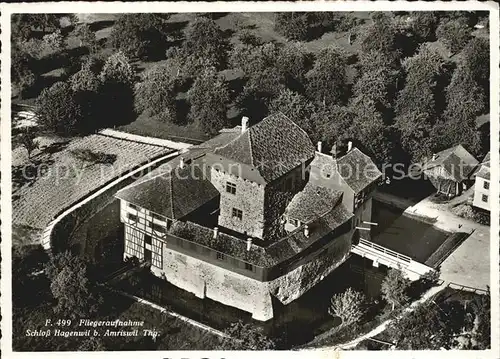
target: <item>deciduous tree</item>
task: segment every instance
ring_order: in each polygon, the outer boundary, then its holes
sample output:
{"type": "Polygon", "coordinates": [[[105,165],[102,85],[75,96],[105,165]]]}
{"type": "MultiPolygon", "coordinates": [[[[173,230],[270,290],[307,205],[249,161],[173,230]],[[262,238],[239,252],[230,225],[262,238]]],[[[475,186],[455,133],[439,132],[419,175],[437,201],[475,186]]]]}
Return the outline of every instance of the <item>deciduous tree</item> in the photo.
{"type": "Polygon", "coordinates": [[[317,133],[318,134],[316,139],[322,141],[325,148],[332,148],[334,145],[340,147],[346,144],[350,140],[354,138],[354,124],[356,115],[349,106],[341,106],[335,105],[333,106],[318,106],[315,112],[311,117],[311,122],[313,123],[317,133]]]}
{"type": "Polygon", "coordinates": [[[214,20],[204,17],[198,17],[189,25],[186,31],[186,38],[183,45],[183,57],[186,58],[193,56],[197,58],[202,58],[208,62],[210,66],[212,66],[219,70],[224,68],[226,66],[228,53],[230,49],[230,44],[223,32],[214,20]]]}
{"type": "Polygon", "coordinates": [[[19,50],[17,46],[13,45],[11,59],[11,80],[14,85],[18,87],[19,95],[22,98],[25,94],[36,82],[37,78],[36,74],[32,70],[32,66],[34,59],[28,54],[19,50]]]}
{"type": "Polygon", "coordinates": [[[286,12],[284,13],[277,13],[275,16],[275,30],[279,33],[285,37],[290,40],[295,40],[302,41],[307,39],[308,33],[308,22],[306,13],[286,12]]]}
{"type": "Polygon", "coordinates": [[[302,44],[298,43],[288,43],[279,49],[275,62],[276,66],[285,76],[287,80],[287,87],[294,89],[301,89],[305,82],[305,76],[313,63],[312,56],[302,44]]]}
{"type": "Polygon", "coordinates": [[[96,313],[102,300],[94,284],[89,280],[87,268],[85,262],[78,257],[74,256],[69,252],[66,252],[55,255],[47,265],[45,269],[47,276],[51,282],[50,286],[52,294],[57,301],[55,309],[56,313],[72,319],[85,318],[96,313]]]}
{"type": "Polygon", "coordinates": [[[408,288],[410,284],[410,280],[404,277],[403,273],[397,269],[389,269],[387,275],[384,279],[381,286],[382,297],[392,306],[392,310],[398,307],[401,307],[407,303],[409,299],[407,292],[408,288]]]}
{"type": "Polygon", "coordinates": [[[443,148],[457,144],[461,144],[474,154],[480,152],[480,134],[476,127],[476,117],[485,110],[485,97],[482,90],[473,79],[472,74],[467,68],[460,66],[454,72],[450,83],[446,90],[447,106],[443,118],[438,124],[436,131],[439,135],[441,139],[441,145],[443,148]]]}
{"type": "Polygon", "coordinates": [[[460,55],[459,66],[463,66],[463,68],[470,72],[473,78],[476,82],[483,90],[488,100],[489,96],[489,83],[490,75],[489,56],[490,52],[488,40],[480,37],[473,37],[467,44],[462,51],[460,55]]]}
{"type": "Polygon", "coordinates": [[[386,67],[381,67],[377,69],[368,69],[364,71],[354,86],[353,91],[354,96],[359,96],[363,95],[368,99],[372,100],[378,109],[387,108],[391,107],[393,101],[396,88],[397,72],[386,67]]]}
{"type": "Polygon", "coordinates": [[[93,32],[88,24],[81,24],[76,27],[73,32],[74,36],[78,37],[80,41],[80,46],[84,46],[88,48],[88,49],[91,54],[95,54],[98,49],[98,44],[95,33],[93,32]]]}
{"type": "Polygon", "coordinates": [[[122,14],[115,23],[110,37],[110,41],[113,47],[118,50],[131,57],[138,57],[143,59],[153,57],[157,54],[164,54],[166,49],[166,41],[164,25],[164,16],[163,18],[156,14],[142,13],[144,14],[122,14]]]}
{"type": "Polygon", "coordinates": [[[435,33],[437,26],[439,22],[439,18],[435,12],[429,11],[416,11],[410,13],[411,18],[412,20],[411,24],[411,28],[413,32],[418,38],[420,42],[424,42],[433,41],[435,38],[435,33]]]}
{"type": "Polygon", "coordinates": [[[307,81],[306,86],[308,97],[313,101],[318,101],[330,105],[342,103],[342,97],[345,93],[346,79],[347,56],[343,50],[335,47],[329,47],[324,49],[319,53],[312,69],[307,74],[307,81]]]}
{"type": "Polygon", "coordinates": [[[438,350],[442,348],[449,348],[450,339],[450,335],[445,323],[441,317],[439,310],[432,302],[416,305],[413,311],[404,314],[402,318],[391,322],[388,331],[391,338],[396,344],[396,349],[407,350],[438,350]]]}
{"type": "Polygon", "coordinates": [[[358,96],[350,101],[349,107],[354,114],[353,135],[357,139],[362,150],[370,156],[375,159],[378,164],[390,163],[391,157],[391,145],[389,129],[383,122],[382,115],[377,109],[374,102],[364,96],[358,96]]]}
{"type": "Polygon", "coordinates": [[[372,23],[361,28],[359,32],[360,34],[357,40],[361,45],[362,53],[369,53],[373,52],[381,54],[387,61],[386,66],[397,66],[402,54],[402,49],[398,41],[399,33],[392,16],[381,12],[374,12],[372,16],[372,23]]]}
{"type": "Polygon", "coordinates": [[[491,348],[491,294],[488,287],[488,293],[484,295],[476,295],[471,303],[471,306],[475,315],[474,326],[472,332],[472,336],[475,343],[475,349],[483,350],[491,348]]]}
{"type": "Polygon", "coordinates": [[[81,70],[73,75],[69,80],[72,90],[76,92],[83,91],[88,91],[97,93],[101,83],[98,73],[96,73],[88,63],[84,63],[81,70]]]}
{"type": "Polygon", "coordinates": [[[82,120],[82,109],[80,105],[76,100],[75,95],[68,83],[62,82],[57,82],[48,89],[44,89],[36,100],[37,108],[37,113],[40,124],[46,128],[62,135],[70,135],[75,133],[78,125],[82,120]]]}
{"type": "Polygon", "coordinates": [[[107,59],[99,76],[101,81],[99,101],[98,109],[99,113],[99,123],[101,127],[114,126],[119,124],[123,124],[135,119],[134,98],[134,91],[133,87],[135,79],[135,73],[126,56],[121,52],[117,52],[107,59]]]}
{"type": "Polygon", "coordinates": [[[262,328],[257,328],[249,323],[243,323],[241,320],[235,323],[232,323],[225,333],[231,337],[222,339],[222,348],[226,350],[270,350],[275,349],[276,345],[274,341],[266,336],[263,332],[262,328]]]}
{"type": "Polygon", "coordinates": [[[282,72],[275,67],[270,67],[258,73],[248,79],[245,85],[243,91],[236,100],[238,106],[248,117],[256,119],[261,119],[267,115],[269,107],[272,101],[279,96],[280,93],[286,89],[285,84],[286,80],[282,72]]]}
{"type": "Polygon", "coordinates": [[[142,78],[135,89],[135,105],[138,112],[148,111],[153,116],[159,115],[163,120],[170,121],[175,121],[176,117],[175,91],[176,69],[166,65],[158,65],[149,69],[142,74],[142,78]]]}
{"type": "Polygon", "coordinates": [[[344,293],[334,295],[331,299],[331,303],[328,309],[328,313],[332,316],[337,317],[341,319],[340,328],[348,325],[353,324],[360,320],[364,312],[363,306],[365,298],[362,293],[355,291],[351,288],[348,288],[344,293]]]}
{"type": "Polygon", "coordinates": [[[59,29],[57,29],[57,30],[49,34],[44,35],[43,38],[43,42],[47,50],[45,51],[52,53],[57,53],[61,51],[64,47],[64,39],[59,29]]]}
{"type": "Polygon", "coordinates": [[[463,49],[470,39],[471,37],[471,29],[463,18],[449,20],[445,19],[441,22],[436,31],[436,35],[438,39],[442,40],[448,47],[452,53],[456,53],[463,49]]]}
{"type": "Polygon", "coordinates": [[[31,159],[31,155],[33,151],[39,147],[39,144],[35,137],[37,137],[35,133],[29,130],[25,130],[19,135],[19,140],[21,144],[26,150],[28,155],[28,159],[31,159]]]}
{"type": "Polygon", "coordinates": [[[226,82],[219,78],[217,72],[213,69],[208,68],[202,75],[197,78],[188,93],[188,99],[191,106],[189,116],[192,121],[196,121],[203,129],[206,133],[215,134],[227,124],[227,105],[229,102],[229,91],[226,82]]]}
{"type": "Polygon", "coordinates": [[[135,76],[134,71],[131,65],[128,57],[122,52],[118,51],[110,56],[106,61],[104,65],[100,74],[100,78],[103,83],[109,82],[116,83],[120,83],[130,85],[134,82],[135,76]]]}
{"type": "Polygon", "coordinates": [[[443,90],[440,86],[446,81],[445,61],[439,54],[425,46],[421,46],[418,53],[404,61],[403,65],[406,75],[405,87],[399,93],[395,106],[396,117],[394,123],[394,128],[398,131],[403,148],[415,161],[435,150],[436,138],[430,135],[438,117],[441,115],[444,99],[442,95],[443,90]]]}

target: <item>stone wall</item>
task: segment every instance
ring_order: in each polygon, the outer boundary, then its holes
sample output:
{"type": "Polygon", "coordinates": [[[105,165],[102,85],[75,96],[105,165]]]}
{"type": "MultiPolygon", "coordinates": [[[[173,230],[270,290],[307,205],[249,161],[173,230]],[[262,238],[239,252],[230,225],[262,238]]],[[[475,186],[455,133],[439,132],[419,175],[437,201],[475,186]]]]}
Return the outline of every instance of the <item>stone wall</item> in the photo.
{"type": "Polygon", "coordinates": [[[347,259],[351,246],[351,232],[339,237],[317,251],[309,255],[309,259],[302,265],[290,272],[270,282],[262,282],[246,277],[195,258],[183,254],[163,246],[163,270],[152,267],[152,272],[176,286],[192,293],[201,298],[207,297],[218,302],[252,313],[252,317],[257,320],[264,321],[273,318],[272,296],[274,296],[284,304],[288,304],[299,297],[329,274],[347,259]]]}
{"type": "Polygon", "coordinates": [[[220,210],[218,223],[222,226],[236,231],[242,233],[247,232],[248,235],[253,237],[262,238],[263,233],[264,213],[264,186],[258,184],[224,172],[211,168],[211,182],[220,193],[220,210]],[[227,181],[236,184],[236,194],[231,194],[226,191],[226,185],[227,181]],[[232,211],[233,208],[240,209],[243,213],[242,219],[233,218],[232,211]]]}

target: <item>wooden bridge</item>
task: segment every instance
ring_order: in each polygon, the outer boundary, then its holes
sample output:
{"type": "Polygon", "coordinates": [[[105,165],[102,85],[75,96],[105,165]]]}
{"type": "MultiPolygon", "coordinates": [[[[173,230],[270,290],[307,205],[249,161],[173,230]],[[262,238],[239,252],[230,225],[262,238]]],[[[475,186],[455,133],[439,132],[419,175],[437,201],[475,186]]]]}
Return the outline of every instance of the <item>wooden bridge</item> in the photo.
{"type": "Polygon", "coordinates": [[[380,264],[387,266],[387,267],[400,269],[410,279],[415,280],[424,274],[435,269],[415,261],[410,257],[399,253],[377,244],[364,239],[360,239],[358,244],[352,246],[351,251],[353,253],[369,259],[373,261],[373,264],[376,268],[380,264]]]}

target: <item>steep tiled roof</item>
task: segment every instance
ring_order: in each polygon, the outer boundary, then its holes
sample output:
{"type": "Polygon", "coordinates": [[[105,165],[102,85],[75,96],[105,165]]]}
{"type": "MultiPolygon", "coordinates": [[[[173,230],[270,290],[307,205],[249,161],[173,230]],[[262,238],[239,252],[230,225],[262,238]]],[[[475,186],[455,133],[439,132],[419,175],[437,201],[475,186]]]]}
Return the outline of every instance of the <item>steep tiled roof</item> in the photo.
{"type": "Polygon", "coordinates": [[[212,199],[216,197],[219,193],[207,178],[203,178],[206,174],[201,167],[195,165],[176,169],[142,182],[133,186],[129,186],[119,191],[116,195],[116,197],[172,219],[179,219],[190,213],[212,199]]]}
{"type": "Polygon", "coordinates": [[[357,193],[361,191],[372,183],[379,179],[383,175],[381,173],[371,159],[357,148],[353,148],[351,151],[337,160],[337,164],[339,173],[349,186],[351,188],[357,193]]]}
{"type": "Polygon", "coordinates": [[[268,256],[272,259],[271,263],[278,263],[288,259],[302,251],[324,237],[343,224],[350,220],[353,216],[341,202],[339,204],[319,218],[316,218],[313,222],[308,224],[310,235],[306,237],[302,228],[300,228],[283,239],[271,245],[265,249],[268,256]]]}
{"type": "Polygon", "coordinates": [[[485,179],[490,180],[490,152],[487,153],[487,154],[481,163],[481,164],[478,170],[474,175],[485,179]]]}
{"type": "Polygon", "coordinates": [[[319,153],[318,152],[310,166],[316,171],[315,175],[319,175],[323,178],[331,177],[336,172],[355,193],[359,193],[365,188],[380,178],[382,174],[378,169],[371,159],[357,148],[354,148],[342,157],[335,159],[330,155],[319,153]]]}
{"type": "Polygon", "coordinates": [[[458,145],[439,152],[433,156],[434,158],[424,164],[424,171],[429,170],[436,167],[441,166],[453,177],[455,181],[460,182],[467,178],[479,163],[462,145],[458,145]]]}
{"type": "Polygon", "coordinates": [[[337,205],[342,196],[342,192],[319,186],[316,185],[309,182],[301,192],[297,193],[287,207],[285,214],[291,218],[296,219],[303,223],[308,223],[330,211],[337,205]]]}
{"type": "Polygon", "coordinates": [[[226,145],[219,148],[214,151],[216,154],[236,162],[248,165],[257,169],[264,180],[270,182],[288,172],[302,163],[314,157],[314,147],[311,141],[305,132],[291,120],[281,113],[277,113],[263,119],[260,123],[250,127],[235,139],[226,145]]]}
{"type": "Polygon", "coordinates": [[[173,169],[178,167],[180,163],[181,157],[187,162],[201,158],[207,153],[213,151],[216,147],[222,146],[235,139],[240,133],[239,127],[237,127],[230,129],[224,129],[216,136],[198,145],[190,147],[187,151],[165,163],[159,166],[159,167],[148,173],[132,184],[132,186],[150,179],[156,176],[169,172],[173,169]]]}
{"type": "Polygon", "coordinates": [[[199,145],[191,147],[188,151],[160,166],[128,186],[117,192],[116,197],[135,204],[152,211],[170,218],[180,218],[215,197],[219,193],[206,177],[201,161],[196,161],[210,151],[233,140],[241,132],[236,128],[221,131],[219,135],[199,145]],[[187,165],[184,170],[179,168],[181,156],[187,164],[192,161],[193,165],[187,165]]]}

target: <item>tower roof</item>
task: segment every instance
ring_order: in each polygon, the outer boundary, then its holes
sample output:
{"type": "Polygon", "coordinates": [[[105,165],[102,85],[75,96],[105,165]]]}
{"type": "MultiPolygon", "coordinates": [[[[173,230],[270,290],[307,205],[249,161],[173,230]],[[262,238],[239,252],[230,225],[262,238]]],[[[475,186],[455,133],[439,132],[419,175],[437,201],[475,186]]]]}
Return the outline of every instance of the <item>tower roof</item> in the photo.
{"type": "Polygon", "coordinates": [[[285,174],[306,161],[310,160],[314,157],[315,149],[306,132],[287,117],[281,113],[277,113],[263,119],[260,123],[250,127],[231,142],[215,150],[214,153],[229,160],[255,168],[266,182],[270,182],[285,174]]]}

